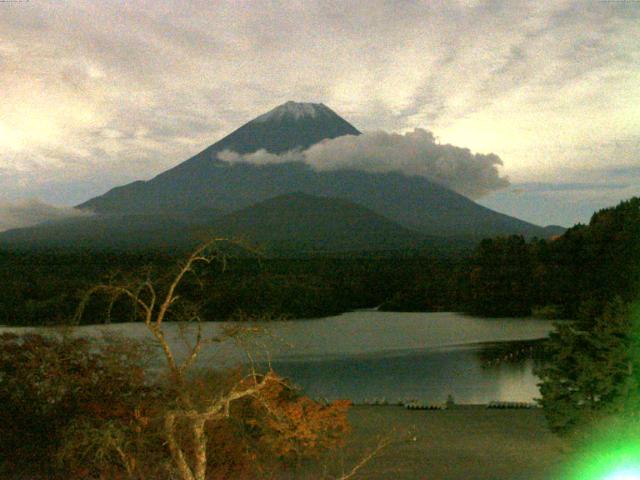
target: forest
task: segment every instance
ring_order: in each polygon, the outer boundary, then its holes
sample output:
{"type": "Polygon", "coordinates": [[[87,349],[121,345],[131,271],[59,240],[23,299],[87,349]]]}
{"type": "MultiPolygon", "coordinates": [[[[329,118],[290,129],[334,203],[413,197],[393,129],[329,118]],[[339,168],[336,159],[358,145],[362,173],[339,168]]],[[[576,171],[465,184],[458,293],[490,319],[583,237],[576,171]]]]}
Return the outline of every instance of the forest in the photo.
{"type": "MultiPolygon", "coordinates": [[[[459,311],[481,316],[533,316],[568,319],[600,314],[608,302],[616,296],[631,302],[639,280],[637,263],[630,260],[640,258],[640,198],[634,198],[595,213],[588,225],[577,224],[560,236],[548,240],[536,239],[526,241],[521,235],[482,240],[473,250],[455,255],[417,255],[406,252],[374,252],[292,258],[269,258],[264,256],[228,253],[223,264],[213,264],[204,269],[198,284],[185,282],[184,293],[201,304],[204,320],[228,320],[240,317],[261,317],[294,319],[327,316],[361,308],[378,308],[391,311],[459,311]]],[[[0,252],[0,325],[50,325],[70,323],[83,293],[96,284],[147,275],[162,283],[170,274],[180,255],[161,251],[138,252],[42,251],[0,252]]],[[[82,322],[130,321],[125,299],[116,303],[109,319],[101,299],[95,299],[82,322]]]]}
{"type": "MultiPolygon", "coordinates": [[[[185,281],[184,290],[202,305],[205,320],[229,320],[241,315],[260,316],[274,318],[308,318],[332,315],[359,308],[383,307],[391,309],[434,310],[455,308],[462,305],[456,289],[441,288],[440,281],[451,282],[455,277],[451,272],[463,272],[465,265],[462,259],[427,257],[412,258],[366,257],[269,258],[228,256],[224,266],[216,264],[203,268],[198,286],[185,281]],[[407,284],[422,289],[424,294],[419,298],[409,298],[407,284]]],[[[0,256],[0,273],[4,287],[0,293],[0,324],[23,325],[52,325],[70,322],[83,293],[95,284],[149,273],[161,283],[181,257],[157,252],[140,254],[92,252],[51,252],[5,253],[0,256]]],[[[97,300],[83,321],[87,323],[102,323],[106,321],[103,305],[97,300]]],[[[114,305],[114,312],[127,312],[127,305],[114,305]]],[[[112,321],[127,321],[129,317],[113,314],[112,321]]]]}

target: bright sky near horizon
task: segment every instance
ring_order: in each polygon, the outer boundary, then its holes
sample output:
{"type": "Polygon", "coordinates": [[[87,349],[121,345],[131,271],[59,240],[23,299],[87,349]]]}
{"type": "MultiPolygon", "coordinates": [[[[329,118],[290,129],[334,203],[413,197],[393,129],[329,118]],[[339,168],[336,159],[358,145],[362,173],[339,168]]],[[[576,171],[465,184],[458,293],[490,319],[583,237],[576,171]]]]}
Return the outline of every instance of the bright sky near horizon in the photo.
{"type": "Polygon", "coordinates": [[[247,121],[288,100],[323,102],[361,130],[381,130],[404,133],[418,127],[432,131],[440,142],[498,155],[504,163],[501,172],[509,176],[512,185],[478,200],[489,207],[541,224],[585,222],[592,211],[640,193],[640,0],[480,1],[422,1],[394,0],[286,2],[142,0],[64,1],[31,0],[0,3],[0,207],[33,198],[59,205],[74,205],[123,183],[151,177],[193,155],[247,121]]]}

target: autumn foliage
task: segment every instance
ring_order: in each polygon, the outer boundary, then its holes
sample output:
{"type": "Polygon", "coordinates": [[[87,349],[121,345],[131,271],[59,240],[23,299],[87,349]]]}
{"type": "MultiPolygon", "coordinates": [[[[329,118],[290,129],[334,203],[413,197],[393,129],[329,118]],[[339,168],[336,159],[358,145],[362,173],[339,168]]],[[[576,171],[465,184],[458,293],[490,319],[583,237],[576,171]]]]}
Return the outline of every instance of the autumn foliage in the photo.
{"type": "MultiPolygon", "coordinates": [[[[144,375],[145,348],[128,340],[90,340],[58,336],[2,334],[0,340],[0,471],[7,479],[19,473],[29,478],[144,479],[174,478],[174,466],[167,448],[163,423],[166,412],[177,407],[176,385],[164,379],[151,382],[144,375]]],[[[284,470],[291,470],[305,460],[317,458],[323,451],[341,446],[349,430],[347,419],[348,402],[320,403],[302,395],[277,376],[271,376],[260,395],[248,396],[233,404],[227,417],[206,421],[207,447],[207,479],[241,479],[272,478],[284,470]]],[[[192,377],[181,388],[188,389],[194,402],[204,402],[233,388],[243,388],[243,371],[212,372],[192,377]]],[[[176,435],[189,455],[189,422],[177,420],[176,435]]]]}
{"type": "Polygon", "coordinates": [[[343,445],[345,436],[349,433],[349,425],[345,418],[351,404],[349,400],[336,401],[328,405],[323,405],[305,396],[301,396],[279,383],[274,382],[260,399],[253,399],[251,407],[265,419],[262,423],[259,418],[249,420],[254,424],[261,427],[267,433],[263,437],[263,442],[280,458],[291,461],[301,458],[317,456],[321,451],[343,445]],[[268,416],[267,412],[273,413],[268,416]]]}
{"type": "Polygon", "coordinates": [[[167,281],[154,280],[150,274],[121,283],[98,284],[88,290],[79,305],[75,318],[80,323],[91,301],[98,296],[107,301],[109,319],[118,300],[123,299],[131,305],[129,317],[143,323],[162,366],[153,379],[146,377],[145,361],[151,358],[144,344],[122,339],[102,338],[91,340],[70,335],[0,335],[0,473],[35,478],[194,480],[273,478],[279,470],[295,468],[306,459],[317,457],[321,451],[341,446],[349,429],[347,419],[348,402],[321,404],[302,395],[270,368],[260,372],[253,362],[236,370],[194,369],[201,350],[232,341],[242,348],[245,337],[255,335],[260,328],[242,325],[229,325],[213,336],[205,335],[199,304],[183,298],[185,278],[199,279],[199,268],[225,259],[215,248],[220,239],[214,239],[198,248],[183,262],[179,263],[174,275],[167,281]],[[167,337],[166,321],[179,322],[181,339],[187,348],[186,354],[179,354],[167,337]]]}
{"type": "Polygon", "coordinates": [[[144,385],[144,374],[139,361],[140,350],[132,348],[129,342],[104,342],[97,348],[93,348],[90,342],[84,339],[57,338],[31,334],[20,336],[13,334],[2,334],[0,338],[0,406],[0,472],[18,472],[28,467],[50,478],[54,476],[55,459],[67,427],[79,417],[89,417],[102,422],[117,421],[129,421],[136,404],[148,389],[144,385]]]}

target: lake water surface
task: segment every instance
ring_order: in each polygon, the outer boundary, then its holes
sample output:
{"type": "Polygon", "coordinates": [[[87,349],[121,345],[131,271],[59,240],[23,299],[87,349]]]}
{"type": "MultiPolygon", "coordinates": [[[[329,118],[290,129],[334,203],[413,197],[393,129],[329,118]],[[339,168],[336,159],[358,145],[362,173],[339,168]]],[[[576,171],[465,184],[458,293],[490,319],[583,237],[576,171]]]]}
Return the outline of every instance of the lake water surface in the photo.
{"type": "MultiPolygon", "coordinates": [[[[267,324],[268,334],[249,338],[247,346],[260,361],[270,358],[276,371],[291,379],[313,397],[336,398],[349,398],[357,402],[383,398],[389,401],[416,399],[428,403],[443,402],[450,393],[458,403],[486,403],[493,400],[514,401],[531,401],[538,396],[537,379],[532,372],[532,361],[526,361],[520,365],[506,364],[485,369],[478,355],[485,343],[536,339],[547,337],[553,322],[534,319],[485,319],[447,312],[429,313],[403,313],[362,310],[322,319],[271,322],[267,324]]],[[[135,338],[147,338],[149,334],[143,324],[114,324],[77,327],[76,332],[81,335],[98,336],[108,332],[135,338]]],[[[233,344],[204,350],[199,362],[201,366],[237,363],[246,357],[233,344]]],[[[188,337],[190,332],[181,335],[177,325],[167,324],[168,337],[176,349],[184,351],[183,336],[188,337]]],[[[224,324],[211,322],[204,325],[206,333],[214,336],[224,324]]],[[[0,331],[25,330],[0,326],[0,331]]]]}

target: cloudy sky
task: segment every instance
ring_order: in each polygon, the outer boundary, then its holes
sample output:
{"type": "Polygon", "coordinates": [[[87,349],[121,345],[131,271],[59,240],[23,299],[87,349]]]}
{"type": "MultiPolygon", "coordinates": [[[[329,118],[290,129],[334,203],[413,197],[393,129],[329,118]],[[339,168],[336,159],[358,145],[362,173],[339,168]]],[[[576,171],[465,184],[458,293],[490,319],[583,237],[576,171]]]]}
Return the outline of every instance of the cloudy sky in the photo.
{"type": "Polygon", "coordinates": [[[483,194],[478,201],[493,208],[541,224],[587,221],[592,211],[640,193],[640,0],[519,1],[358,1],[260,2],[256,1],[76,0],[0,1],[0,210],[26,213],[30,205],[44,212],[46,205],[71,206],[123,183],[150,178],[196,153],[245,122],[287,100],[323,102],[361,130],[404,134],[419,128],[432,132],[438,142],[468,149],[484,158],[493,153],[503,161],[499,175],[508,177],[511,185],[483,194]]]}

